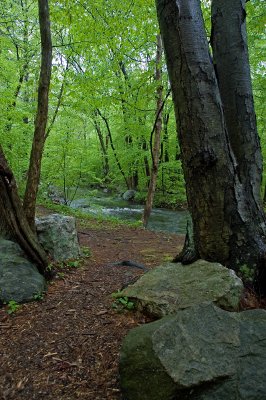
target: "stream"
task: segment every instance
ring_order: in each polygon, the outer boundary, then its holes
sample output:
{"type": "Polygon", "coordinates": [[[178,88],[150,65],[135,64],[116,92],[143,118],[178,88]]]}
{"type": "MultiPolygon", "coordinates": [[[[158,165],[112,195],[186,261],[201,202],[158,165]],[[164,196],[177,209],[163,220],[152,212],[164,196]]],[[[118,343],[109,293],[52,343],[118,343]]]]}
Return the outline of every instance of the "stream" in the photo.
{"type": "MultiPolygon", "coordinates": [[[[115,217],[122,220],[133,222],[141,220],[143,212],[143,205],[141,205],[124,200],[120,198],[114,198],[107,194],[102,193],[99,195],[83,198],[79,198],[72,201],[71,206],[72,208],[79,209],[84,212],[91,215],[98,215],[115,217]]],[[[189,215],[187,211],[176,211],[159,208],[154,208],[149,219],[148,229],[152,230],[168,232],[179,234],[185,234],[187,221],[189,215]]]]}

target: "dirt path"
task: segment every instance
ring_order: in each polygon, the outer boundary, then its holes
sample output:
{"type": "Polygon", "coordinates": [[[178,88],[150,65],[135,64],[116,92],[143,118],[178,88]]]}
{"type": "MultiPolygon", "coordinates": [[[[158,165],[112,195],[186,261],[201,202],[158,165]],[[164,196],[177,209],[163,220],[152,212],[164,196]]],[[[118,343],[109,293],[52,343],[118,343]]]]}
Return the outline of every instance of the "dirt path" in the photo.
{"type": "Polygon", "coordinates": [[[135,268],[112,266],[107,265],[114,261],[130,259],[143,264],[150,269],[161,262],[171,259],[181,247],[183,238],[173,235],[123,227],[114,227],[105,223],[94,223],[91,227],[79,225],[79,236],[81,245],[91,248],[91,257],[86,259],[82,267],[70,269],[65,275],[60,274],[61,279],[55,279],[49,287],[48,293],[42,301],[24,305],[13,315],[7,316],[6,309],[0,309],[0,400],[42,400],[72,400],[76,399],[97,400],[121,400],[118,378],[118,358],[121,341],[130,328],[145,322],[145,317],[131,312],[119,313],[113,309],[111,294],[144,272],[135,268]]]}

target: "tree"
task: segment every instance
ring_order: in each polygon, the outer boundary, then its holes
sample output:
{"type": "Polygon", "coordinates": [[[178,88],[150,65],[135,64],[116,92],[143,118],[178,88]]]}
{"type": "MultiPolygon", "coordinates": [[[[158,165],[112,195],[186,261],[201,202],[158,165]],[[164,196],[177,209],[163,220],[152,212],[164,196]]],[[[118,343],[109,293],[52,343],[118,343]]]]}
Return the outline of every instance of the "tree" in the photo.
{"type": "Polygon", "coordinates": [[[162,47],[162,43],[161,36],[157,34],[157,44],[156,61],[156,65],[155,78],[158,84],[156,95],[156,119],[155,123],[154,128],[151,135],[150,143],[152,159],[152,164],[150,180],[147,195],[146,203],[144,208],[143,217],[143,223],[144,227],[147,227],[149,218],[151,213],[153,202],[156,186],[160,156],[161,139],[162,123],[162,113],[163,103],[162,94],[163,90],[161,76],[161,69],[162,47]],[[153,133],[154,135],[154,141],[153,138],[153,133]]]}
{"type": "MultiPolygon", "coordinates": [[[[212,0],[212,42],[214,61],[211,57],[199,0],[156,0],[157,13],[165,50],[167,66],[172,89],[187,195],[189,210],[192,215],[194,247],[184,248],[180,258],[184,262],[189,262],[198,258],[220,262],[240,272],[243,266],[247,266],[254,286],[258,290],[266,292],[265,257],[266,253],[265,238],[265,218],[260,197],[260,189],[262,168],[260,147],[256,127],[256,122],[251,87],[246,34],[246,21],[245,0],[212,0]]],[[[185,244],[192,244],[188,239],[185,244]]]]}
{"type": "Polygon", "coordinates": [[[46,129],[48,114],[48,98],[51,75],[52,57],[52,45],[50,27],[49,9],[48,0],[39,0],[39,18],[41,41],[41,65],[38,92],[38,101],[37,112],[35,120],[35,128],[32,146],[28,176],[24,198],[23,206],[28,221],[32,229],[34,230],[35,222],[35,210],[39,181],[40,181],[41,165],[42,156],[46,137],[46,129]]]}
{"type": "Polygon", "coordinates": [[[18,193],[14,176],[5,158],[2,147],[0,144],[0,211],[1,215],[0,226],[0,237],[7,239],[12,240],[18,243],[25,252],[28,257],[36,264],[40,273],[49,278],[48,261],[45,252],[39,244],[35,235],[32,231],[26,219],[18,193]]]}
{"type": "MultiPolygon", "coordinates": [[[[4,238],[13,240],[19,244],[26,254],[37,266],[40,273],[49,278],[50,274],[48,267],[48,260],[46,255],[38,241],[33,229],[35,212],[35,202],[34,205],[34,213],[26,213],[32,210],[26,208],[27,202],[24,203],[24,210],[19,196],[14,175],[6,159],[1,144],[0,146],[0,211],[1,215],[0,230],[0,236],[4,238]]],[[[32,169],[37,170],[39,166],[35,158],[38,154],[40,139],[36,131],[40,130],[40,125],[45,129],[47,117],[48,91],[46,90],[47,86],[47,79],[45,62],[42,62],[40,82],[39,86],[38,109],[36,120],[36,127],[34,140],[35,146],[33,146],[32,169]]],[[[47,38],[44,25],[47,20],[47,15],[49,16],[48,4],[46,0],[39,0],[39,15],[42,45],[43,48],[46,48],[47,38]]],[[[15,101],[19,94],[21,87],[17,87],[15,95],[15,101]]],[[[49,57],[44,49],[42,59],[49,57]]],[[[39,180],[34,181],[37,188],[39,180]]],[[[22,85],[24,75],[20,80],[22,85]]],[[[31,188],[35,190],[34,184],[31,188]]],[[[49,61],[51,65],[51,55],[49,61]]]]}

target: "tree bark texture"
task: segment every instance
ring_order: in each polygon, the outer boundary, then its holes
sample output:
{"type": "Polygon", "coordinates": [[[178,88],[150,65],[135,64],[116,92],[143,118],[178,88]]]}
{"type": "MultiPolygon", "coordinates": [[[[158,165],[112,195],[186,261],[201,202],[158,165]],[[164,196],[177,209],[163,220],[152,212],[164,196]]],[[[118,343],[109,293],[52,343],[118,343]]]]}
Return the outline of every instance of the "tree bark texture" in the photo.
{"type": "Polygon", "coordinates": [[[249,195],[255,198],[254,204],[261,202],[260,192],[261,188],[262,164],[262,158],[259,137],[257,131],[249,63],[248,52],[246,28],[246,15],[245,6],[246,0],[212,0],[212,31],[211,40],[213,52],[213,60],[217,74],[220,93],[223,105],[223,109],[231,145],[236,158],[238,177],[240,181],[249,195]]]}
{"type": "Polygon", "coordinates": [[[0,222],[0,236],[7,239],[17,242],[21,247],[29,258],[32,261],[36,264],[40,273],[48,278],[50,272],[47,270],[48,262],[46,255],[44,251],[39,244],[35,235],[32,231],[26,219],[18,193],[16,183],[12,172],[6,160],[1,145],[0,147],[0,211],[1,215],[0,222]]]}
{"type": "Polygon", "coordinates": [[[148,190],[146,202],[144,209],[143,216],[143,223],[144,227],[147,227],[152,208],[155,191],[158,172],[159,163],[160,155],[161,135],[162,127],[162,112],[163,100],[162,96],[163,92],[161,74],[162,46],[162,42],[161,35],[157,35],[156,67],[155,75],[155,79],[157,83],[156,98],[156,120],[154,132],[154,140],[152,144],[152,140],[153,134],[151,136],[151,140],[150,147],[151,145],[152,164],[151,173],[148,190]]]}
{"type": "MultiPolygon", "coordinates": [[[[156,0],[158,18],[162,35],[166,57],[168,71],[172,89],[184,174],[185,178],[189,210],[192,215],[195,251],[199,257],[207,260],[220,262],[237,270],[243,265],[248,265],[252,272],[254,285],[262,282],[265,287],[265,217],[254,185],[252,194],[243,183],[239,174],[238,158],[234,153],[231,144],[231,137],[228,133],[226,114],[224,110],[224,100],[221,96],[214,67],[210,55],[199,0],[156,0]]],[[[260,167],[253,171],[253,182],[260,182],[260,167]]],[[[243,158],[250,150],[243,145],[243,158]]],[[[245,103],[246,108],[250,107],[245,103]]]]}
{"type": "Polygon", "coordinates": [[[37,112],[35,120],[35,127],[28,174],[23,206],[30,226],[34,229],[35,210],[38,187],[40,179],[41,167],[41,161],[45,143],[46,133],[45,135],[48,115],[48,98],[51,74],[52,58],[52,45],[50,27],[49,7],[48,0],[38,0],[39,8],[39,18],[41,41],[41,66],[38,91],[38,99],[37,112]]]}

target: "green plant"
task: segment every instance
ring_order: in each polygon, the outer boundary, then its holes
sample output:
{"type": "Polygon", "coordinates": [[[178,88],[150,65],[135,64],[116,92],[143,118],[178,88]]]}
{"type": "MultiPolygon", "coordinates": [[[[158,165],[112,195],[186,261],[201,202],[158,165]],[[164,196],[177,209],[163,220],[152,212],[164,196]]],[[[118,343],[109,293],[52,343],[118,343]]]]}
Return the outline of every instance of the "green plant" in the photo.
{"type": "Polygon", "coordinates": [[[65,273],[63,272],[57,272],[57,277],[60,279],[64,279],[65,275],[65,273]]]}
{"type": "Polygon", "coordinates": [[[20,306],[16,301],[12,300],[10,300],[7,304],[7,313],[10,315],[15,313],[20,307],[20,306]]]}
{"type": "Polygon", "coordinates": [[[253,269],[249,266],[245,264],[241,266],[240,265],[239,272],[243,281],[248,282],[253,282],[254,278],[254,269],[253,269]]]}
{"type": "Polygon", "coordinates": [[[87,246],[82,246],[81,248],[81,252],[84,258],[85,257],[90,257],[91,255],[91,249],[87,246]]]}
{"type": "Polygon", "coordinates": [[[52,270],[54,267],[52,263],[50,263],[47,267],[48,272],[49,271],[53,271],[52,270]]]}
{"type": "Polygon", "coordinates": [[[128,297],[123,295],[121,291],[116,291],[118,292],[112,293],[112,296],[115,300],[112,306],[113,308],[118,309],[122,307],[123,308],[128,310],[132,310],[136,307],[135,306],[134,302],[130,301],[128,297]]]}
{"type": "Polygon", "coordinates": [[[68,261],[66,265],[68,267],[74,268],[78,268],[80,265],[79,261],[75,260],[76,261],[68,261]]]}
{"type": "Polygon", "coordinates": [[[44,292],[41,292],[34,294],[33,297],[34,300],[39,301],[43,300],[44,296],[44,292]]]}

